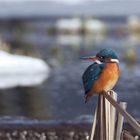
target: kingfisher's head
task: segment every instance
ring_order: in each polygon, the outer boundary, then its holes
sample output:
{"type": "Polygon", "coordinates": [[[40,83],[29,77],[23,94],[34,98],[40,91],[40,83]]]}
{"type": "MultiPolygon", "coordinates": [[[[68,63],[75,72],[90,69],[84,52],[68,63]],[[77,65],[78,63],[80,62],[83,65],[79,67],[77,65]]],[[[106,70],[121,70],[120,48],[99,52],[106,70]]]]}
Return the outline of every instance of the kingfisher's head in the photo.
{"type": "Polygon", "coordinates": [[[118,57],[115,51],[111,49],[106,48],[104,49],[103,49],[96,54],[96,56],[83,57],[80,59],[88,60],[92,60],[99,64],[104,63],[112,63],[110,62],[115,63],[119,63],[118,57]]]}

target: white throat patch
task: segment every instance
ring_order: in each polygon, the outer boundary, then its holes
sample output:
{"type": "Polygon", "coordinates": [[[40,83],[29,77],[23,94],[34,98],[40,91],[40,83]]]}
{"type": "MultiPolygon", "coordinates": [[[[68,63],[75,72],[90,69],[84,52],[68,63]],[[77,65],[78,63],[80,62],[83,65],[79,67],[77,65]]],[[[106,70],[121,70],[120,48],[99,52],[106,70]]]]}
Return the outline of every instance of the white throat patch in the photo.
{"type": "Polygon", "coordinates": [[[111,62],[114,62],[119,63],[119,60],[117,59],[111,59],[111,62]]]}
{"type": "MultiPolygon", "coordinates": [[[[119,64],[119,60],[117,59],[112,59],[109,61],[114,62],[119,64]]],[[[102,64],[104,63],[99,60],[95,60],[96,63],[98,64],[102,64]]]]}
{"type": "Polygon", "coordinates": [[[103,64],[101,61],[97,60],[94,61],[98,64],[103,64]]]}

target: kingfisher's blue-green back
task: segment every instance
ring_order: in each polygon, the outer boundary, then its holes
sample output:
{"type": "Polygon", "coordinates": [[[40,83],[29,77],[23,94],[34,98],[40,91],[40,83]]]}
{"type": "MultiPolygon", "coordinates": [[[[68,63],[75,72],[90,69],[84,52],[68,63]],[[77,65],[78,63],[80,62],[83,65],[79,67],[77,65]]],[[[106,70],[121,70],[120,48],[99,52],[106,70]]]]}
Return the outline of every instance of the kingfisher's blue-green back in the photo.
{"type": "Polygon", "coordinates": [[[91,88],[95,81],[98,80],[99,77],[102,72],[102,71],[105,66],[105,64],[99,64],[95,63],[91,65],[87,68],[82,77],[84,87],[85,91],[85,94],[88,93],[88,92],[91,88]]]}

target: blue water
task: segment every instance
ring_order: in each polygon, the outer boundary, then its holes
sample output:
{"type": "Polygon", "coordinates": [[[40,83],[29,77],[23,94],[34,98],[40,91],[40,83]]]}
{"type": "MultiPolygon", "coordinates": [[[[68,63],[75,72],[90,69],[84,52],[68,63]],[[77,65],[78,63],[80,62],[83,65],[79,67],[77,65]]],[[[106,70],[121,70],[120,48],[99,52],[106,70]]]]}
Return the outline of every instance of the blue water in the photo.
{"type": "Polygon", "coordinates": [[[107,47],[115,49],[119,56],[120,60],[120,67],[121,73],[119,81],[114,90],[118,93],[118,101],[126,101],[128,104],[127,110],[136,118],[139,119],[140,117],[139,107],[140,93],[140,48],[140,38],[138,35],[135,40],[130,36],[126,30],[126,23],[121,21],[117,22],[108,21],[108,30],[107,34],[103,35],[91,35],[87,36],[83,35],[65,35],[57,33],[55,34],[50,34],[47,30],[50,25],[50,22],[46,20],[47,21],[21,21],[21,23],[25,23],[27,25],[23,29],[15,24],[10,23],[4,28],[0,28],[0,35],[15,49],[23,49],[27,53],[28,51],[37,53],[43,59],[48,63],[51,68],[51,73],[49,77],[45,82],[40,85],[33,87],[17,87],[10,89],[0,90],[0,116],[10,116],[14,117],[21,116],[40,119],[52,120],[69,120],[90,119],[90,115],[92,115],[94,111],[97,101],[97,97],[95,96],[90,100],[88,104],[84,104],[84,91],[81,78],[82,75],[87,66],[93,62],[86,62],[79,60],[80,56],[89,55],[95,55],[101,48],[105,48],[107,47]],[[132,52],[132,57],[127,55],[130,52],[132,52]],[[120,27],[124,27],[121,32],[120,27]],[[20,47],[24,45],[24,49],[20,47]],[[17,35],[17,31],[19,31],[17,35]]]}

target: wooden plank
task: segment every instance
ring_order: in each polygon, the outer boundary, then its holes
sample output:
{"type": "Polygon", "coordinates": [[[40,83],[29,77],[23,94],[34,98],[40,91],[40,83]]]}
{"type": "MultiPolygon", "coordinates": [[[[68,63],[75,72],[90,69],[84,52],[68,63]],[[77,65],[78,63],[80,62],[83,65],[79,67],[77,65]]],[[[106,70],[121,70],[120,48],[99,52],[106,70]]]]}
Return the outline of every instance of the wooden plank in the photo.
{"type": "MultiPolygon", "coordinates": [[[[110,123],[111,121],[110,126],[110,140],[114,140],[115,136],[114,137],[115,133],[115,128],[116,114],[116,108],[115,110],[114,105],[113,107],[111,103],[110,105],[110,123]]],[[[113,92],[111,92],[110,95],[116,102],[117,100],[117,93],[113,92]]]]}
{"type": "MultiPolygon", "coordinates": [[[[120,140],[122,132],[123,124],[124,118],[119,112],[118,114],[118,118],[116,132],[116,140],[120,140]]],[[[127,104],[126,102],[120,102],[120,106],[125,110],[126,110],[127,104]]]]}
{"type": "Polygon", "coordinates": [[[95,110],[93,122],[91,131],[90,140],[93,140],[94,138],[96,125],[97,119],[97,115],[98,105],[95,110]]]}
{"type": "Polygon", "coordinates": [[[106,125],[105,123],[106,127],[106,140],[110,140],[110,138],[109,133],[110,135],[109,131],[110,127],[109,129],[110,123],[110,104],[106,98],[105,100],[105,113],[106,125]]]}
{"type": "Polygon", "coordinates": [[[100,116],[99,114],[100,120],[99,119],[100,130],[99,128],[100,132],[100,140],[104,140],[104,127],[103,122],[104,124],[103,113],[103,95],[100,95],[100,116]]]}
{"type": "Polygon", "coordinates": [[[102,103],[103,107],[102,106],[103,110],[103,116],[102,114],[103,122],[103,140],[107,140],[106,137],[106,118],[105,114],[106,116],[105,109],[106,106],[105,105],[105,100],[106,100],[102,94],[103,101],[103,105],[102,103]]]}

